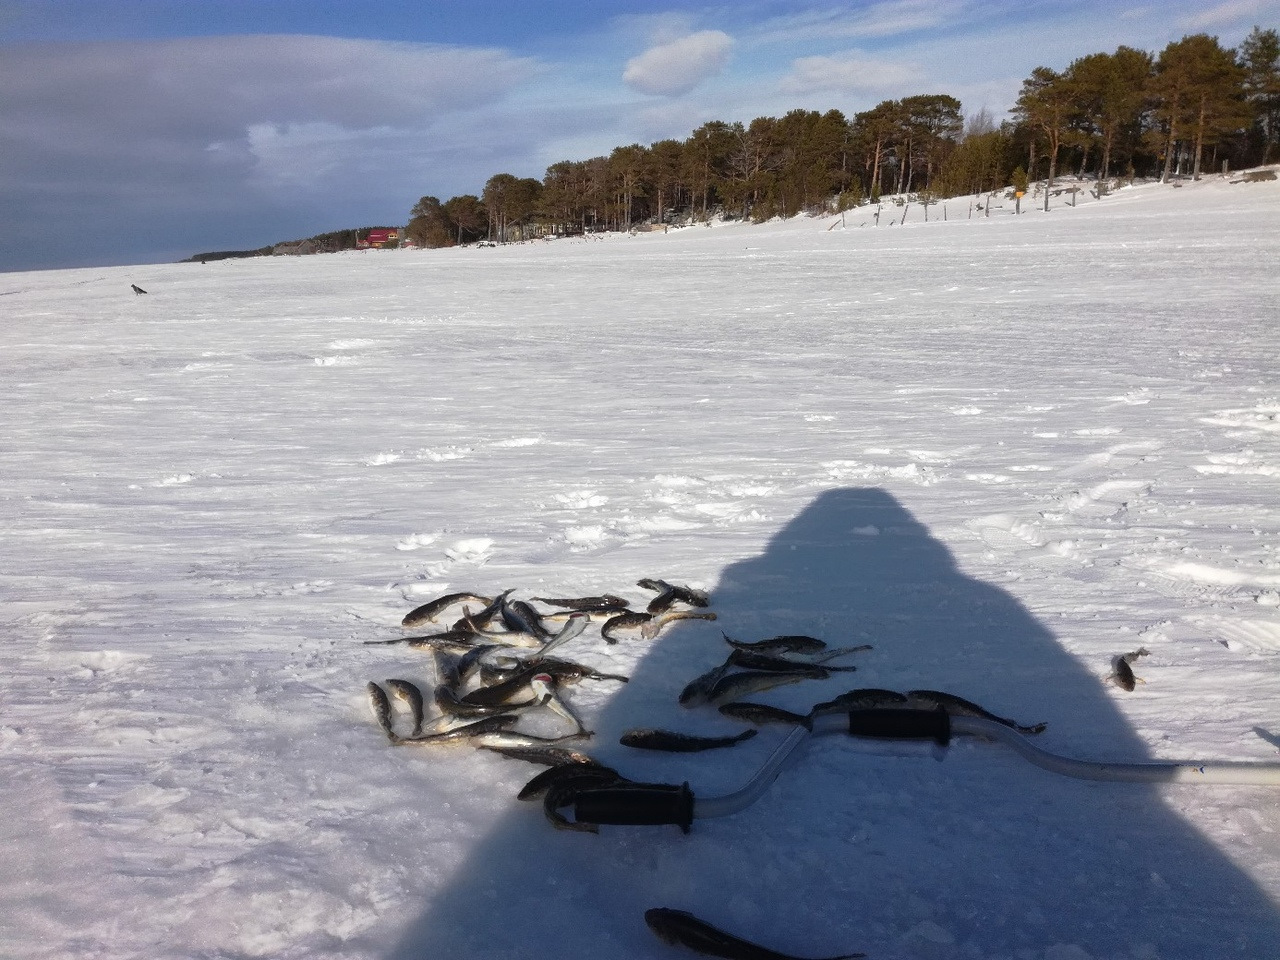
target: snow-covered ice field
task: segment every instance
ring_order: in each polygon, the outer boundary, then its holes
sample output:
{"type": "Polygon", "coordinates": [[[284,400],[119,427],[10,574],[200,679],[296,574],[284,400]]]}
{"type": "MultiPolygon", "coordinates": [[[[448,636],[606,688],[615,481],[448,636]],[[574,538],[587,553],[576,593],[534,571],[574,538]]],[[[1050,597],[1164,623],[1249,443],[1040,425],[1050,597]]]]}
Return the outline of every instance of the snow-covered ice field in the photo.
{"type": "Polygon", "coordinates": [[[597,735],[582,748],[634,779],[689,784],[700,797],[735,790],[787,733],[775,725],[733,749],[679,756],[619,746],[620,732],[639,725],[729,735],[743,724],[675,701],[685,683],[726,656],[721,630],[748,641],[786,632],[872,645],[853,673],[786,686],[751,698],[800,711],[851,687],[944,689],[1024,722],[1047,722],[1041,747],[1090,759],[1280,760],[1280,183],[1230,183],[1217,177],[1179,187],[1140,184],[1100,201],[969,219],[967,199],[874,228],[865,208],[839,217],[447,251],[406,251],[0,275],[0,644],[0,954],[20,960],[659,958],[679,955],[645,928],[645,909],[673,906],[779,950],[815,957],[863,950],[874,960],[1280,957],[1280,787],[1092,783],[1055,776],[990,743],[958,739],[940,763],[928,750],[816,737],[754,807],[692,827],[603,827],[598,835],[558,831],[516,791],[541,768],[474,748],[395,748],[372,721],[364,686],[393,676],[435,683],[428,654],[389,644],[407,610],[448,591],[563,596],[616,592],[643,606],[645,576],[707,588],[719,622],[688,621],[610,648],[593,628],[561,651],[631,682],[582,681],[565,695],[597,735]],[[1106,682],[1114,656],[1142,647],[1134,692],[1106,682]]]}

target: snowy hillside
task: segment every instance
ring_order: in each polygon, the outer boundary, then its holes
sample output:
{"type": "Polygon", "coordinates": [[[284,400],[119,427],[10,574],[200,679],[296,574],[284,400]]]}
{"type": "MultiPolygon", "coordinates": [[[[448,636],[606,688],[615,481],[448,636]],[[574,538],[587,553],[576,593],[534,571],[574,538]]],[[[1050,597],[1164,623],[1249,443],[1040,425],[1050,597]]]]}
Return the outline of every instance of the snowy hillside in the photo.
{"type": "Polygon", "coordinates": [[[541,767],[468,746],[392,746],[371,717],[365,684],[403,677],[430,691],[437,679],[428,652],[390,644],[409,609],[453,590],[524,599],[618,593],[642,610],[650,577],[706,589],[719,620],[672,623],[655,639],[603,643],[598,624],[556,652],[631,681],[582,680],[563,695],[596,736],[578,747],[634,779],[689,785],[699,797],[735,790],[788,733],[774,724],[732,749],[669,755],[619,745],[621,732],[641,726],[731,736],[745,724],[675,699],[687,682],[726,657],[722,631],[744,641],[791,633],[874,648],[844,660],[859,669],[750,696],[798,712],[853,687],[950,691],[1025,723],[1047,722],[1041,747],[1090,759],[1280,760],[1280,184],[1140,185],[1080,206],[969,216],[967,199],[875,227],[867,214],[520,245],[0,275],[0,517],[0,807],[0,954],[20,960],[659,958],[682,955],[645,928],[647,908],[675,907],[778,950],[813,957],[862,951],[875,960],[1276,957],[1280,936],[1280,787],[1092,783],[1055,776],[988,742],[958,739],[939,763],[929,749],[815,737],[758,803],[734,816],[675,826],[558,830],[516,793],[541,767]],[[1132,693],[1106,681],[1116,656],[1142,648],[1132,693]]]}

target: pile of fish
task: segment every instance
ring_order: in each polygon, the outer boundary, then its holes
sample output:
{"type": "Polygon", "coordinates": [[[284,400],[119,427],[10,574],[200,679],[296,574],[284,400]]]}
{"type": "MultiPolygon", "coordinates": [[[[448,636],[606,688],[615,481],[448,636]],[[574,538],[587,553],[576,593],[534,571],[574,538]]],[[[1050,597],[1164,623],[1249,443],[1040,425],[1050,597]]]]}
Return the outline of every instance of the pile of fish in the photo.
{"type": "MultiPolygon", "coordinates": [[[[651,640],[669,623],[686,619],[716,620],[706,592],[647,577],[636,584],[655,593],[642,610],[633,610],[627,600],[611,594],[572,598],[534,597],[527,601],[512,598],[510,588],[494,597],[468,592],[446,594],[412,610],[402,619],[402,628],[416,631],[441,622],[452,611],[452,623],[436,632],[366,642],[370,644],[401,644],[431,652],[435,675],[429,700],[419,685],[403,678],[367,683],[373,715],[391,743],[398,746],[468,744],[548,767],[520,790],[520,800],[542,799],[548,820],[558,828],[597,832],[596,824],[570,822],[559,812],[574,802],[579,792],[599,787],[622,788],[633,781],[568,745],[593,736],[565,699],[564,687],[585,679],[626,682],[628,677],[602,672],[551,652],[584,634],[591,622],[600,621],[599,637],[609,645],[631,635],[651,640]],[[553,714],[566,731],[550,736],[518,729],[523,717],[553,714]],[[408,729],[399,732],[393,698],[408,712],[408,729]]],[[[856,666],[832,661],[872,649],[870,644],[830,648],[820,638],[788,634],[749,642],[721,634],[730,649],[723,662],[689,682],[678,696],[682,707],[714,706],[724,716],[751,724],[751,728],[732,736],[706,736],[649,727],[625,730],[619,742],[632,748],[673,752],[693,752],[730,747],[756,737],[760,725],[779,723],[811,727],[815,717],[858,709],[901,708],[943,710],[950,714],[983,717],[1031,734],[1042,732],[1044,724],[1023,726],[953,694],[928,690],[896,691],[860,687],[815,705],[805,715],[743,698],[781,686],[856,671],[856,666]]]]}
{"type": "MultiPolygon", "coordinates": [[[[439,623],[450,610],[456,617],[446,629],[366,643],[405,645],[430,652],[434,662],[431,717],[422,688],[410,680],[369,681],[367,691],[375,718],[393,746],[466,743],[546,767],[517,793],[520,800],[541,800],[548,820],[559,829],[598,833],[598,825],[569,819],[561,812],[576,803],[581,793],[606,787],[612,790],[680,791],[675,785],[639,783],[567,744],[593,737],[564,698],[564,687],[584,679],[625,682],[629,679],[550,654],[559,647],[582,636],[592,622],[600,621],[599,638],[611,645],[630,635],[652,640],[669,623],[686,619],[716,620],[706,592],[647,577],[636,584],[655,593],[643,610],[633,610],[626,599],[610,594],[592,597],[511,599],[512,589],[492,597],[468,592],[446,594],[410,611],[402,620],[404,630],[420,630],[439,623]],[[570,727],[566,732],[550,737],[516,729],[525,716],[548,710],[570,727]],[[410,727],[399,733],[392,697],[404,705],[410,727]]],[[[730,650],[722,663],[690,681],[677,698],[683,708],[714,707],[724,716],[751,724],[751,728],[730,737],[701,736],[654,728],[627,729],[619,742],[638,749],[691,752],[729,747],[755,737],[761,725],[777,723],[813,727],[814,718],[855,710],[900,708],[942,710],[951,715],[983,717],[1031,735],[1042,732],[1046,724],[1022,725],[956,695],[934,690],[897,691],[857,687],[800,713],[741,698],[805,680],[823,680],[858,668],[834,660],[873,649],[869,644],[830,648],[819,638],[789,634],[748,642],[721,634],[730,650]]],[[[644,914],[647,924],[660,939],[701,953],[738,960],[797,960],[728,933],[684,911],[655,907],[644,914]]],[[[1134,680],[1127,666],[1146,650],[1117,658],[1116,681],[1131,690],[1134,680]]],[[[856,952],[832,960],[865,956],[856,952]]]]}
{"type": "Polygon", "coordinates": [[[542,798],[548,817],[557,827],[595,831],[594,825],[569,823],[559,813],[585,781],[617,783],[624,778],[567,745],[593,736],[564,698],[564,687],[584,679],[626,682],[628,677],[601,672],[581,663],[551,655],[554,650],[584,634],[592,621],[600,621],[599,638],[612,645],[629,636],[652,639],[669,623],[687,619],[715,620],[708,595],[701,590],[646,577],[636,584],[655,593],[642,610],[633,610],[627,600],[611,594],[572,598],[534,597],[527,601],[511,598],[512,589],[491,597],[472,592],[448,593],[410,611],[400,623],[405,630],[420,630],[442,622],[448,613],[455,617],[446,629],[366,643],[374,645],[399,644],[431,652],[435,676],[429,699],[417,683],[399,678],[366,684],[373,715],[393,746],[467,744],[549,767],[558,772],[529,784],[520,794],[522,799],[542,798]],[[525,716],[550,711],[566,723],[566,732],[551,737],[516,729],[525,716]],[[393,698],[403,704],[409,726],[398,730],[393,698]]]}

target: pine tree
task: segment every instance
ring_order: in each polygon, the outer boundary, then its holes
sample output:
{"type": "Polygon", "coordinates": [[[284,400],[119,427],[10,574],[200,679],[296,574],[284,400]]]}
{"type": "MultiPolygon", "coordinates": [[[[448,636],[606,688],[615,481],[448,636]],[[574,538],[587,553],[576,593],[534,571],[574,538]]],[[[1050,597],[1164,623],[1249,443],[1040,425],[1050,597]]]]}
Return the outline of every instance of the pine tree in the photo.
{"type": "Polygon", "coordinates": [[[1062,75],[1047,67],[1036,67],[1023,85],[1013,113],[1024,123],[1043,134],[1048,148],[1049,166],[1045,192],[1044,209],[1049,209],[1049,195],[1055,179],[1059,151],[1073,113],[1077,108],[1071,85],[1062,75]]]}
{"type": "Polygon", "coordinates": [[[1270,163],[1274,156],[1280,155],[1280,64],[1280,34],[1274,29],[1262,30],[1257,25],[1242,43],[1239,52],[1240,63],[1245,72],[1244,83],[1245,97],[1254,114],[1254,129],[1261,144],[1261,163],[1270,163]]]}
{"type": "MultiPolygon", "coordinates": [[[[1112,54],[1095,54],[1078,59],[1071,64],[1066,72],[1079,108],[1081,121],[1095,136],[1102,152],[1097,175],[1100,184],[1109,175],[1112,155],[1118,145],[1125,142],[1131,150],[1138,135],[1147,98],[1146,92],[1153,65],[1150,54],[1122,45],[1112,54]]],[[[1103,193],[1100,185],[1099,196],[1103,193]]]]}
{"type": "Polygon", "coordinates": [[[1220,135],[1242,129],[1248,123],[1248,112],[1244,100],[1245,71],[1236,61],[1232,53],[1219,45],[1217,38],[1197,33],[1171,43],[1159,54],[1151,89],[1158,99],[1157,116],[1165,123],[1167,132],[1163,178],[1167,182],[1172,174],[1175,149],[1180,142],[1189,138],[1194,145],[1193,177],[1199,179],[1204,144],[1217,142],[1220,135]]]}

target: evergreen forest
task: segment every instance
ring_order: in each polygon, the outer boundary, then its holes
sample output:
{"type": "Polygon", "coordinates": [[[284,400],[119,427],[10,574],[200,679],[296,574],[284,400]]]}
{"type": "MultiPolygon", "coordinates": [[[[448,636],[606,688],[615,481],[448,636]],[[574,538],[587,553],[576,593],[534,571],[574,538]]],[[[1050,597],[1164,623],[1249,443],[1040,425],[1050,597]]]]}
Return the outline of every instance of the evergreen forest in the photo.
{"type": "Polygon", "coordinates": [[[837,212],[890,195],[912,195],[925,205],[935,198],[1002,190],[1009,185],[1043,181],[1047,189],[1061,175],[1096,178],[1100,193],[1113,178],[1157,177],[1169,179],[1280,161],[1280,33],[1256,27],[1236,49],[1224,48],[1215,37],[1197,33],[1172,42],[1156,55],[1125,46],[1076,59],[1060,71],[1039,66],[1024,80],[1010,119],[997,124],[985,109],[965,117],[960,100],[945,94],[920,94],[882,102],[850,117],[835,109],[824,112],[795,109],[780,117],[759,117],[746,122],[708,121],[684,138],[615,147],[609,155],[553,163],[540,181],[499,172],[489,178],[479,196],[423,197],[411,209],[406,236],[419,246],[432,247],[682,223],[720,216],[755,220],[837,212]]]}

